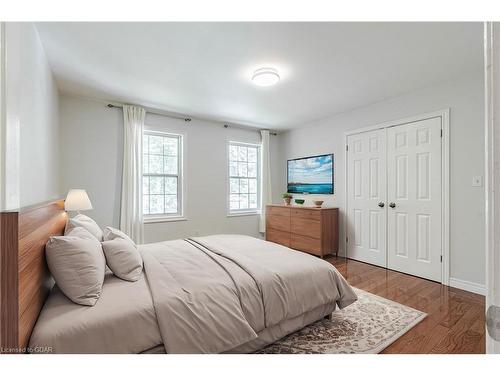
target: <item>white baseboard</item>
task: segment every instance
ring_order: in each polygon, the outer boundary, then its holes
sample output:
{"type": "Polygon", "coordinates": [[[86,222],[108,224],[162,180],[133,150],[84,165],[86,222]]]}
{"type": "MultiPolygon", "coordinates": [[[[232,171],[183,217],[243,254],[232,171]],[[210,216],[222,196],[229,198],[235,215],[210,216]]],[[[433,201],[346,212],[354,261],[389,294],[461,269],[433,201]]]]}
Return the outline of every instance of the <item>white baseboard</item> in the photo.
{"type": "Polygon", "coordinates": [[[485,285],[467,281],[449,277],[449,286],[452,287],[464,290],[485,296],[486,294],[486,287],[485,285]]]}

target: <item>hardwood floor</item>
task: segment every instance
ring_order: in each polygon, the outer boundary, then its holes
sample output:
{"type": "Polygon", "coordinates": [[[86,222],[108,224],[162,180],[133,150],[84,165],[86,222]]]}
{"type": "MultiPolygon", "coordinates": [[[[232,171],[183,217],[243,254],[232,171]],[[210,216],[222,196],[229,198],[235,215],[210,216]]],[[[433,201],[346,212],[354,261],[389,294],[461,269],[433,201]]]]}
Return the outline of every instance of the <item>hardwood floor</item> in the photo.
{"type": "Polygon", "coordinates": [[[428,315],[425,319],[383,351],[382,353],[403,353],[407,354],[420,353],[434,353],[438,354],[453,353],[471,353],[478,354],[485,353],[485,300],[483,296],[458,289],[444,286],[438,283],[371,265],[349,259],[331,257],[326,259],[336,267],[351,285],[377,295],[406,305],[427,313],[428,315]]]}

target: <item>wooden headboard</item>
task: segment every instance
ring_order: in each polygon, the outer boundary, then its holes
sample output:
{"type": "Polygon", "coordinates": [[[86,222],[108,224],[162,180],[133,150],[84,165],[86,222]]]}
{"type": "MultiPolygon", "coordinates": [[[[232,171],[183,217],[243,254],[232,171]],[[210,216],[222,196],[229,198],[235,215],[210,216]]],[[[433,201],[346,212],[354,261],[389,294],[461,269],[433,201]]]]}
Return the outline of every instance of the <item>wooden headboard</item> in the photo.
{"type": "Polygon", "coordinates": [[[17,210],[0,212],[0,345],[4,352],[25,352],[31,333],[53,282],[48,271],[45,259],[45,245],[50,236],[63,234],[67,219],[63,199],[17,210]]]}

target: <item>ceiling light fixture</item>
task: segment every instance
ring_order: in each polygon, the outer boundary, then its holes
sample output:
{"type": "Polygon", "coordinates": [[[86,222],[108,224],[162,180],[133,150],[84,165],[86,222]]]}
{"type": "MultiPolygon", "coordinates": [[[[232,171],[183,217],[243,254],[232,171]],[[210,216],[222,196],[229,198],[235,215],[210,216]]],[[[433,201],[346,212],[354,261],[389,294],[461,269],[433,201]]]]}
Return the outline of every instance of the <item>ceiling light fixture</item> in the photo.
{"type": "Polygon", "coordinates": [[[280,78],[277,70],[273,68],[261,68],[254,71],[252,78],[252,82],[256,85],[261,86],[270,86],[274,85],[279,82],[280,78]]]}

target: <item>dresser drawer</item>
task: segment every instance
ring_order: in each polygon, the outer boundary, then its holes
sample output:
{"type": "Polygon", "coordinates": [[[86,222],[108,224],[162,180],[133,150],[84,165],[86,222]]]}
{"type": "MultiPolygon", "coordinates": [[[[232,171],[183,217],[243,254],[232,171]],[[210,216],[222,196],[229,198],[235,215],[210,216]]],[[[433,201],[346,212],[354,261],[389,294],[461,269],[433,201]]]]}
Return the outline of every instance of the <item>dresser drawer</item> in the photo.
{"type": "Polygon", "coordinates": [[[283,216],[277,215],[268,215],[266,218],[267,223],[267,227],[272,228],[270,229],[282,230],[280,231],[290,232],[290,217],[283,216]]]}
{"type": "Polygon", "coordinates": [[[269,241],[280,244],[285,246],[290,247],[290,233],[272,229],[267,229],[266,234],[266,240],[269,241]]]}
{"type": "Polygon", "coordinates": [[[319,239],[321,238],[321,222],[316,220],[306,219],[298,217],[292,217],[291,222],[291,232],[296,234],[303,235],[314,238],[319,239]]]}
{"type": "Polygon", "coordinates": [[[313,238],[292,233],[291,236],[291,241],[290,246],[291,248],[307,252],[315,255],[322,256],[321,249],[321,240],[313,238]]]}
{"type": "Polygon", "coordinates": [[[320,221],[321,217],[321,212],[320,210],[308,209],[292,209],[291,212],[292,217],[314,220],[320,221]]]}
{"type": "Polygon", "coordinates": [[[290,217],[290,211],[291,211],[289,207],[269,206],[267,206],[266,216],[267,215],[272,215],[281,216],[290,217]]]}

